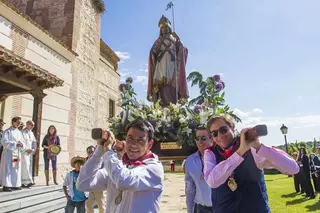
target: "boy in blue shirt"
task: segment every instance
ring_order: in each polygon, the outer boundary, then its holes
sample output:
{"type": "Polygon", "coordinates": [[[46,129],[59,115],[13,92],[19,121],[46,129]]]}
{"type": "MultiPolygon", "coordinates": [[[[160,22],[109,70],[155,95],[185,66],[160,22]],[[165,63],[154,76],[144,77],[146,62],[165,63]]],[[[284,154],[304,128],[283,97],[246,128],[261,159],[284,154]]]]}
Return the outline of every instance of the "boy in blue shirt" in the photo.
{"type": "Polygon", "coordinates": [[[73,157],[71,160],[71,166],[75,169],[67,173],[63,186],[63,189],[67,199],[67,204],[65,208],[65,212],[68,213],[73,213],[75,208],[77,209],[77,213],[85,213],[85,202],[88,196],[88,193],[79,191],[76,187],[76,183],[81,167],[85,162],[85,158],[79,157],[73,157]]]}

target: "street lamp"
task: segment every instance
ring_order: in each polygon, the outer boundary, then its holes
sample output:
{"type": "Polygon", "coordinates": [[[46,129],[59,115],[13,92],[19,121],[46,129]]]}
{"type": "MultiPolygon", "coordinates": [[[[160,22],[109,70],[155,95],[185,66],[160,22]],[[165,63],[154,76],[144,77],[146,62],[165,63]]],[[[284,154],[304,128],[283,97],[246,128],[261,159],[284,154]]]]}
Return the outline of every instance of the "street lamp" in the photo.
{"type": "Polygon", "coordinates": [[[280,129],[283,135],[284,135],[285,143],[286,152],[288,153],[288,148],[287,139],[286,135],[288,131],[288,127],[283,124],[282,125],[280,129]]]}
{"type": "MultiPolygon", "coordinates": [[[[283,124],[282,125],[280,129],[282,133],[284,136],[285,142],[285,146],[287,154],[290,154],[288,152],[288,148],[287,139],[286,135],[288,131],[288,127],[283,124]]],[[[290,175],[288,175],[288,177],[293,177],[290,175]]]]}

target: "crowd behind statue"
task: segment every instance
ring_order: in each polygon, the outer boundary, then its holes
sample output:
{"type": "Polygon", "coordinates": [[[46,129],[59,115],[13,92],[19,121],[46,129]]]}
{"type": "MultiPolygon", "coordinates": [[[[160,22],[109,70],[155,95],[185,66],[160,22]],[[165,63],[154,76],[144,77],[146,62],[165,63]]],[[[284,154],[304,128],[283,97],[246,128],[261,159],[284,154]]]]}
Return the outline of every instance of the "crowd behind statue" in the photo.
{"type": "Polygon", "coordinates": [[[320,148],[317,149],[318,154],[312,153],[308,156],[306,150],[303,146],[299,149],[299,153],[295,152],[291,155],[296,161],[299,165],[300,169],[299,173],[295,174],[294,177],[294,183],[295,191],[298,193],[304,194],[311,199],[315,199],[315,192],[320,192],[320,148]],[[311,182],[312,179],[313,185],[311,182]]]}

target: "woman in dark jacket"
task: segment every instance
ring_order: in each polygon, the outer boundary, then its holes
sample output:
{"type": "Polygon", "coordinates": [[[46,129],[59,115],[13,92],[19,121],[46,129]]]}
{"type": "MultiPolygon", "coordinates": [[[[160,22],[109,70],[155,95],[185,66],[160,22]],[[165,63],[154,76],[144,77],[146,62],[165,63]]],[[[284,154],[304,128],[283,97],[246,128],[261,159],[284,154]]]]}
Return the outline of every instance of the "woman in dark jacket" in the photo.
{"type": "Polygon", "coordinates": [[[49,146],[53,144],[60,146],[60,139],[58,135],[57,134],[57,130],[55,126],[54,125],[50,125],[52,126],[49,126],[46,136],[43,138],[42,147],[45,149],[43,150],[44,156],[45,170],[46,184],[48,187],[49,183],[49,163],[51,160],[52,167],[54,184],[57,185],[58,185],[57,178],[57,156],[52,154],[49,149],[49,146]]]}
{"type": "Polygon", "coordinates": [[[310,199],[314,199],[315,197],[314,191],[311,183],[310,172],[310,167],[309,158],[307,155],[305,148],[301,147],[303,148],[300,148],[299,153],[298,162],[300,166],[300,170],[304,171],[302,173],[302,175],[305,177],[302,177],[304,185],[306,185],[302,187],[305,189],[306,195],[308,197],[310,197],[310,199]]]}
{"type": "Polygon", "coordinates": [[[314,158],[315,160],[315,154],[313,153],[309,155],[310,163],[311,176],[312,176],[313,183],[315,190],[315,191],[320,192],[320,186],[319,186],[317,174],[316,175],[317,171],[315,165],[314,158]]]}

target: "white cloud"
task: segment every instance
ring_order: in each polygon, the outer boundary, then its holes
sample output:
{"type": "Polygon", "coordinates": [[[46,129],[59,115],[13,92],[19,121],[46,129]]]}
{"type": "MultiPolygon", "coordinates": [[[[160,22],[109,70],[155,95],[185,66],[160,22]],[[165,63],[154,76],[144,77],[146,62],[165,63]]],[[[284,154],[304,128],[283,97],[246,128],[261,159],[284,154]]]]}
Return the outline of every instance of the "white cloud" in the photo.
{"type": "Polygon", "coordinates": [[[248,127],[252,127],[259,124],[266,124],[268,127],[268,136],[260,138],[262,142],[268,145],[276,145],[283,144],[284,142],[282,133],[280,132],[280,128],[284,123],[288,128],[288,142],[294,142],[295,140],[302,141],[306,141],[311,140],[315,137],[319,137],[318,129],[320,128],[320,114],[304,114],[296,113],[289,116],[269,116],[265,115],[261,109],[256,108],[250,111],[243,111],[239,109],[234,109],[234,113],[242,119],[242,123],[238,123],[235,127],[239,130],[248,127]]]}
{"type": "Polygon", "coordinates": [[[132,75],[132,71],[131,73],[128,68],[123,68],[119,70],[119,73],[121,77],[127,77],[131,75],[132,75]]]}
{"type": "Polygon", "coordinates": [[[119,58],[123,61],[123,60],[127,60],[130,59],[130,54],[127,52],[116,51],[115,53],[116,53],[119,58]]]}
{"type": "Polygon", "coordinates": [[[248,113],[245,112],[240,110],[241,109],[235,108],[233,111],[235,115],[236,115],[241,118],[246,117],[248,117],[248,113]]]}
{"type": "Polygon", "coordinates": [[[127,72],[119,71],[119,73],[121,77],[125,77],[131,75],[131,72],[127,72]]]}
{"type": "Polygon", "coordinates": [[[269,126],[279,126],[279,129],[282,124],[284,124],[287,126],[291,125],[291,126],[296,128],[305,127],[316,127],[316,126],[320,127],[320,115],[302,115],[299,113],[295,113],[294,115],[290,116],[264,116],[263,111],[263,110],[258,108],[254,108],[253,110],[246,112],[239,109],[235,108],[233,112],[239,117],[243,120],[241,125],[249,126],[247,125],[266,124],[269,126]]]}
{"type": "Polygon", "coordinates": [[[146,72],[147,74],[148,70],[149,69],[144,69],[140,68],[139,71],[140,72],[146,72]]]}
{"type": "Polygon", "coordinates": [[[148,79],[147,76],[136,76],[134,82],[135,83],[140,83],[144,85],[146,84],[148,79]]]}

